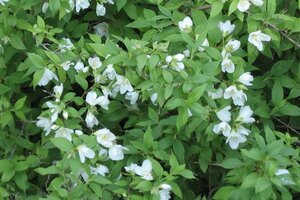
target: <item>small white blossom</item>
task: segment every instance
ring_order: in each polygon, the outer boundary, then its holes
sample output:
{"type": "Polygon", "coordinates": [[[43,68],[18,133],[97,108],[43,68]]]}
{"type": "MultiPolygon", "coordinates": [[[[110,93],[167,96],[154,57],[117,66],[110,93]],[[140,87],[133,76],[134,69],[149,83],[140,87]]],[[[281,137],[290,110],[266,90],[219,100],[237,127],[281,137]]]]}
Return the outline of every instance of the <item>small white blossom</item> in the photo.
{"type": "Polygon", "coordinates": [[[79,135],[83,135],[83,132],[80,130],[76,130],[74,131],[76,135],[81,136],[79,135]]]}
{"type": "Polygon", "coordinates": [[[99,121],[97,119],[91,111],[88,111],[86,116],[85,120],[87,127],[91,128],[95,126],[96,125],[98,125],[99,121]]]}
{"type": "Polygon", "coordinates": [[[229,145],[231,148],[232,149],[237,149],[239,145],[240,144],[245,142],[246,141],[246,137],[245,136],[238,133],[239,132],[232,131],[228,137],[227,138],[226,143],[229,143],[229,145]]]}
{"type": "Polygon", "coordinates": [[[226,122],[221,122],[221,123],[214,125],[213,130],[214,133],[218,134],[222,133],[225,137],[229,135],[231,131],[231,129],[230,125],[226,122]]]}
{"type": "Polygon", "coordinates": [[[68,118],[69,114],[65,109],[63,112],[63,117],[66,121],[68,118]]]}
{"type": "Polygon", "coordinates": [[[233,62],[229,58],[225,58],[225,60],[224,58],[221,64],[221,68],[223,73],[224,72],[233,73],[235,69],[235,66],[233,62]]]}
{"type": "Polygon", "coordinates": [[[235,105],[242,106],[243,106],[245,101],[247,100],[247,96],[246,95],[242,90],[238,90],[235,85],[233,85],[225,89],[224,94],[224,99],[228,99],[232,98],[233,101],[235,105]]]}
{"type": "Polygon", "coordinates": [[[104,16],[106,12],[106,8],[102,5],[104,4],[101,4],[97,3],[96,10],[96,15],[99,16],[104,16]]]}
{"type": "Polygon", "coordinates": [[[59,128],[59,129],[55,131],[55,138],[60,137],[66,138],[67,140],[72,141],[72,135],[70,134],[74,133],[74,130],[68,128],[62,127],[59,128]]]}
{"type": "Polygon", "coordinates": [[[226,107],[222,109],[216,113],[217,117],[223,122],[229,122],[231,119],[231,112],[229,111],[231,108],[231,106],[226,106],[226,107]]]}
{"type": "Polygon", "coordinates": [[[75,47],[74,46],[70,39],[68,38],[62,38],[61,44],[60,42],[59,44],[59,48],[61,53],[63,53],[67,51],[67,50],[71,50],[75,47]]]}
{"type": "Polygon", "coordinates": [[[277,171],[275,173],[276,176],[284,175],[288,175],[289,173],[290,172],[286,169],[277,169],[277,171]]]}
{"type": "MultiPolygon", "coordinates": [[[[46,13],[47,10],[49,6],[49,3],[48,2],[44,2],[43,6],[42,7],[42,12],[45,13],[46,13]]],[[[1,3],[1,0],[0,1],[1,3]]],[[[9,0],[7,0],[7,1],[8,1],[9,0]]]]}
{"type": "Polygon", "coordinates": [[[119,75],[116,75],[117,82],[116,83],[119,87],[120,93],[123,94],[127,92],[128,90],[128,92],[132,92],[133,90],[133,88],[128,79],[123,76],[119,75]]]}
{"type": "Polygon", "coordinates": [[[109,35],[109,31],[108,33],[109,25],[105,22],[101,22],[103,23],[100,23],[96,25],[93,27],[95,31],[95,33],[101,37],[103,37],[103,36],[107,38],[109,35]]]}
{"type": "Polygon", "coordinates": [[[70,61],[66,61],[60,65],[65,71],[67,71],[71,68],[69,67],[74,64],[74,63],[70,61]]]}
{"type": "Polygon", "coordinates": [[[46,136],[50,133],[52,125],[51,119],[39,116],[37,119],[39,120],[36,122],[36,126],[37,126],[44,129],[45,132],[46,130],[45,136],[46,136]]]}
{"type": "Polygon", "coordinates": [[[125,99],[130,100],[130,104],[132,104],[132,105],[136,103],[138,99],[139,95],[138,92],[134,91],[132,92],[127,92],[125,96],[125,99]]]}
{"type": "Polygon", "coordinates": [[[247,0],[240,0],[237,6],[238,10],[242,12],[244,12],[248,10],[250,6],[250,2],[247,0]]]}
{"type": "Polygon", "coordinates": [[[75,3],[76,8],[76,12],[79,12],[82,8],[82,10],[87,9],[90,5],[89,0],[75,0],[76,4],[75,3]]]}
{"type": "Polygon", "coordinates": [[[99,156],[102,157],[107,157],[108,151],[105,149],[101,149],[103,148],[99,149],[99,156]]]}
{"type": "Polygon", "coordinates": [[[160,189],[158,193],[159,193],[160,199],[161,200],[167,200],[171,199],[170,192],[172,189],[172,187],[170,185],[166,184],[162,184],[159,186],[159,190],[160,189]]]}
{"type": "Polygon", "coordinates": [[[183,51],[184,56],[188,58],[189,56],[190,58],[190,51],[187,49],[183,51]]]}
{"type": "Polygon", "coordinates": [[[236,132],[242,135],[248,136],[251,132],[250,130],[241,125],[237,125],[235,128],[236,132]]]}
{"type": "Polygon", "coordinates": [[[114,145],[116,138],[114,134],[108,129],[106,128],[102,128],[104,129],[101,129],[95,132],[94,135],[96,135],[97,142],[103,146],[107,148],[112,147],[114,145]]]}
{"type": "Polygon", "coordinates": [[[110,63],[104,71],[103,73],[105,76],[106,74],[109,80],[114,80],[115,79],[117,74],[115,70],[116,69],[114,69],[112,64],[111,65],[110,63]]]}
{"type": "Polygon", "coordinates": [[[83,62],[80,60],[78,60],[74,67],[74,68],[77,72],[78,74],[79,71],[83,71],[85,67],[84,66],[83,62]]]}
{"type": "Polygon", "coordinates": [[[63,84],[59,84],[61,85],[56,85],[53,90],[54,90],[55,97],[56,99],[60,99],[61,96],[63,91],[63,84]]]}
{"type": "Polygon", "coordinates": [[[58,116],[59,112],[60,114],[62,110],[60,106],[52,103],[53,102],[46,102],[47,107],[50,108],[51,116],[51,121],[54,122],[57,120],[58,116]]]}
{"type": "Polygon", "coordinates": [[[83,145],[79,145],[77,148],[79,155],[81,163],[84,163],[85,162],[85,158],[87,158],[91,159],[95,157],[95,152],[91,149],[86,146],[87,145],[81,144],[83,145]]]}
{"type": "Polygon", "coordinates": [[[141,166],[136,167],[135,169],[135,173],[140,176],[142,176],[140,177],[146,180],[153,180],[152,171],[152,164],[150,160],[144,160],[141,166]]]}
{"type": "Polygon", "coordinates": [[[156,101],[157,101],[158,94],[157,93],[153,93],[150,97],[150,99],[153,105],[157,105],[156,101]]]}
{"type": "Polygon", "coordinates": [[[39,86],[44,86],[48,84],[48,82],[52,80],[52,79],[56,79],[54,80],[58,81],[58,77],[50,70],[47,68],[46,68],[41,78],[38,83],[39,86]]]}
{"type": "Polygon", "coordinates": [[[266,41],[270,41],[271,39],[272,38],[268,35],[261,32],[261,30],[260,30],[253,32],[249,34],[248,41],[255,46],[256,46],[259,51],[262,51],[263,49],[263,43],[261,42],[266,41]]]}
{"type": "Polygon", "coordinates": [[[133,163],[132,162],[129,166],[125,166],[124,168],[126,172],[132,173],[135,174],[135,169],[139,167],[137,164],[133,163]]]}
{"type": "Polygon", "coordinates": [[[208,92],[209,97],[213,99],[218,99],[222,97],[223,95],[223,89],[220,88],[216,91],[218,92],[212,93],[213,92],[208,92]]]}
{"type": "Polygon", "coordinates": [[[236,40],[231,40],[233,39],[229,40],[227,44],[226,43],[225,48],[226,52],[230,53],[234,52],[239,49],[241,44],[240,41],[236,40]]]}
{"type": "Polygon", "coordinates": [[[4,7],[5,3],[6,3],[10,0],[0,0],[0,5],[1,3],[4,7]]]}
{"type": "Polygon", "coordinates": [[[252,109],[248,106],[243,106],[245,107],[241,107],[239,113],[239,114],[236,120],[243,123],[251,123],[255,122],[255,119],[252,117],[251,117],[253,113],[252,109]]]}
{"type": "Polygon", "coordinates": [[[232,24],[231,23],[228,19],[227,21],[223,23],[224,22],[220,22],[218,25],[218,26],[222,33],[223,37],[225,37],[233,32],[235,28],[235,26],[236,25],[232,24]]]}
{"type": "Polygon", "coordinates": [[[91,174],[93,174],[98,175],[98,174],[102,176],[106,176],[107,173],[109,173],[109,170],[106,166],[98,164],[97,165],[96,169],[95,167],[91,167],[90,165],[91,174]]]}
{"type": "Polygon", "coordinates": [[[180,31],[189,32],[190,32],[193,25],[193,22],[191,18],[190,17],[186,17],[182,20],[184,21],[179,21],[178,26],[180,30],[180,31]]]}
{"type": "Polygon", "coordinates": [[[254,79],[250,72],[245,72],[247,73],[244,73],[241,75],[240,76],[238,79],[238,81],[247,86],[252,86],[253,84],[251,83],[253,80],[254,79]]]}
{"type": "Polygon", "coordinates": [[[111,146],[108,151],[109,158],[112,160],[117,161],[122,160],[124,159],[124,155],[123,150],[127,150],[127,148],[122,146],[123,145],[119,145],[115,144],[116,145],[111,146]]]}
{"type": "Polygon", "coordinates": [[[90,105],[92,106],[96,106],[98,103],[99,105],[102,100],[102,98],[98,97],[97,98],[97,93],[93,91],[89,91],[87,94],[86,98],[86,102],[90,105]]]}
{"type": "Polygon", "coordinates": [[[202,47],[209,47],[209,42],[207,38],[206,38],[198,49],[198,51],[202,52],[205,51],[205,48],[202,47]]]}
{"type": "Polygon", "coordinates": [[[168,56],[166,57],[166,61],[174,70],[179,71],[183,70],[185,67],[183,63],[184,62],[182,62],[185,57],[184,54],[178,53],[180,54],[177,54],[173,56],[168,56]]]}
{"type": "Polygon", "coordinates": [[[101,67],[102,66],[102,62],[101,62],[99,57],[95,56],[96,57],[90,57],[88,60],[88,62],[92,69],[96,70],[97,69],[101,67]]]}

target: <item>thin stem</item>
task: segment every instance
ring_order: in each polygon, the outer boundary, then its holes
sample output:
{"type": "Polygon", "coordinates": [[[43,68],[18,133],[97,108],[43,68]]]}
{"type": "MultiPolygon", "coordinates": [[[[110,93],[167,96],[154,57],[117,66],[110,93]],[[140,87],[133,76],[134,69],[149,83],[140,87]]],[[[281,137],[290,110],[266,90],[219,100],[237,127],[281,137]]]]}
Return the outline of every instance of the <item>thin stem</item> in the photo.
{"type": "Polygon", "coordinates": [[[289,125],[279,119],[280,118],[274,117],[274,119],[285,126],[289,129],[293,131],[295,133],[299,135],[300,135],[300,132],[293,128],[289,125]]]}

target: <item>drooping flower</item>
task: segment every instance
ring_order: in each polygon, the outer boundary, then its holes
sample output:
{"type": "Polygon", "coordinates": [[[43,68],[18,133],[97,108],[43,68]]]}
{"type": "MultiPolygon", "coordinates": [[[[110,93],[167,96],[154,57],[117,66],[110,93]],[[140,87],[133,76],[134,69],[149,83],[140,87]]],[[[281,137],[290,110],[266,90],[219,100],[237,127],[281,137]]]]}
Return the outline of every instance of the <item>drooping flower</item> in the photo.
{"type": "Polygon", "coordinates": [[[232,131],[227,138],[226,143],[229,143],[229,145],[231,148],[232,149],[237,149],[239,145],[240,144],[246,142],[247,139],[246,138],[244,135],[237,133],[239,132],[233,131],[232,131]]]}
{"type": "Polygon", "coordinates": [[[187,17],[184,18],[183,21],[179,21],[178,26],[180,30],[180,31],[189,32],[190,32],[193,25],[193,22],[191,18],[187,16],[187,17]]]}
{"type": "Polygon", "coordinates": [[[272,38],[268,35],[261,32],[261,30],[260,30],[253,32],[249,34],[248,41],[252,44],[257,47],[259,51],[262,51],[263,49],[263,43],[261,42],[266,41],[270,41],[271,39],[272,38]]]}
{"type": "Polygon", "coordinates": [[[104,16],[106,12],[106,8],[102,5],[104,4],[97,3],[96,10],[96,15],[99,16],[104,16]]]}
{"type": "Polygon", "coordinates": [[[125,166],[124,168],[126,172],[132,173],[135,174],[135,169],[139,167],[136,163],[132,163],[128,166],[125,166]]]}
{"type": "Polygon", "coordinates": [[[157,105],[156,101],[157,101],[158,94],[156,92],[154,93],[150,96],[150,99],[153,105],[157,105]]]}
{"type": "Polygon", "coordinates": [[[173,56],[168,56],[166,57],[166,61],[172,68],[173,69],[177,71],[180,71],[184,69],[185,67],[183,63],[184,62],[182,62],[185,57],[184,54],[178,53],[180,54],[177,54],[173,56]]]}
{"type": "Polygon", "coordinates": [[[188,57],[186,58],[190,57],[190,51],[187,49],[183,51],[183,54],[186,56],[184,57],[188,57]]]}
{"type": "Polygon", "coordinates": [[[74,46],[70,39],[68,38],[62,38],[62,40],[59,44],[59,48],[61,53],[63,53],[67,51],[67,50],[71,50],[75,47],[74,46]]]}
{"type": "Polygon", "coordinates": [[[53,90],[54,90],[55,97],[56,99],[60,99],[61,96],[63,91],[63,84],[61,83],[60,85],[56,85],[53,90]]]}
{"type": "Polygon", "coordinates": [[[112,147],[114,145],[116,138],[114,134],[108,129],[106,128],[102,128],[104,129],[101,129],[95,132],[94,135],[96,135],[97,141],[98,143],[107,148],[112,147]]]}
{"type": "Polygon", "coordinates": [[[213,130],[214,133],[218,134],[222,133],[225,136],[229,135],[231,131],[231,129],[230,125],[226,122],[221,122],[221,123],[214,125],[213,130]]]}
{"type": "Polygon", "coordinates": [[[74,133],[74,130],[68,128],[62,127],[59,128],[59,129],[55,131],[55,138],[60,137],[66,138],[67,140],[72,141],[72,135],[70,134],[74,133]]]}
{"type": "Polygon", "coordinates": [[[101,37],[103,37],[103,36],[107,38],[109,35],[109,31],[108,33],[109,25],[105,22],[101,22],[103,23],[100,23],[96,25],[93,27],[95,31],[95,33],[101,37]]]}
{"type": "Polygon", "coordinates": [[[95,126],[96,124],[97,126],[99,122],[92,112],[89,110],[88,110],[85,120],[87,127],[91,128],[95,126]]]}
{"type": "Polygon", "coordinates": [[[92,69],[96,70],[97,69],[101,67],[102,66],[102,62],[101,62],[99,57],[95,56],[96,57],[90,57],[88,60],[88,62],[92,69]]]}
{"type": "Polygon", "coordinates": [[[50,80],[55,79],[57,81],[58,81],[58,77],[50,70],[47,68],[46,68],[41,78],[38,83],[39,86],[43,86],[47,85],[50,80]]]}
{"type": "Polygon", "coordinates": [[[236,25],[232,24],[231,23],[228,19],[227,21],[223,23],[224,22],[219,22],[218,26],[222,33],[222,36],[225,37],[233,32],[235,28],[235,26],[236,25]]]}
{"type": "Polygon", "coordinates": [[[242,135],[248,136],[251,132],[250,130],[241,125],[237,125],[235,128],[236,132],[237,132],[242,135]]]}
{"type": "Polygon", "coordinates": [[[47,118],[39,116],[37,119],[39,120],[36,123],[37,126],[44,129],[45,132],[46,130],[45,136],[46,136],[50,133],[52,125],[51,119],[49,118],[47,118]]]}
{"type": "Polygon", "coordinates": [[[284,175],[288,175],[289,173],[290,172],[286,169],[277,169],[275,173],[276,176],[284,175]]]}
{"type": "Polygon", "coordinates": [[[56,121],[58,117],[58,114],[61,113],[62,110],[60,106],[56,104],[51,103],[53,102],[47,101],[49,102],[46,102],[47,107],[50,109],[51,115],[51,121],[52,123],[56,121]]]}
{"type": "Polygon", "coordinates": [[[151,161],[147,159],[148,160],[144,160],[141,166],[136,167],[134,170],[137,175],[142,176],[140,177],[146,180],[153,180],[152,171],[152,165],[151,161]]]}
{"type": "Polygon", "coordinates": [[[95,157],[95,152],[84,144],[80,145],[77,148],[79,155],[81,163],[84,163],[85,162],[85,158],[87,158],[91,159],[95,157]]]}
{"type": "Polygon", "coordinates": [[[236,40],[231,40],[233,39],[229,40],[227,44],[225,45],[225,49],[227,53],[231,53],[234,52],[239,49],[241,44],[240,41],[236,40]]]}
{"type": "Polygon", "coordinates": [[[238,79],[238,81],[247,86],[252,86],[253,84],[251,83],[253,80],[254,79],[250,72],[245,72],[247,73],[244,73],[241,75],[240,76],[238,79]]]}
{"type": "MultiPolygon", "coordinates": [[[[48,2],[44,2],[43,6],[42,7],[42,12],[45,13],[46,13],[47,10],[49,6],[49,3],[48,2]]],[[[2,1],[4,0],[0,0],[0,4],[1,2],[2,1]]],[[[9,0],[5,0],[7,1],[9,0]]]]}
{"type": "Polygon", "coordinates": [[[244,123],[251,123],[255,122],[255,119],[252,117],[251,117],[253,113],[252,109],[248,106],[243,106],[245,107],[241,107],[239,113],[239,114],[236,120],[237,121],[244,123]]]}
{"type": "Polygon", "coordinates": [[[121,94],[123,94],[127,92],[128,90],[128,92],[132,92],[133,90],[133,88],[131,84],[128,79],[123,76],[119,75],[116,75],[117,82],[116,83],[118,86],[121,94]]]}
{"type": "Polygon", "coordinates": [[[226,107],[222,109],[216,113],[217,117],[223,122],[229,122],[231,119],[231,112],[229,111],[231,108],[231,106],[226,106],[226,107]]]}
{"type": "Polygon", "coordinates": [[[238,10],[242,12],[244,12],[248,10],[251,4],[251,3],[255,5],[256,6],[262,6],[263,4],[263,0],[240,0],[237,6],[238,10]]]}
{"type": "Polygon", "coordinates": [[[139,95],[138,92],[134,91],[132,92],[127,92],[125,96],[125,99],[130,100],[130,104],[132,104],[132,105],[136,103],[138,99],[139,95]]]}
{"type": "Polygon", "coordinates": [[[63,62],[60,66],[66,71],[68,71],[69,70],[71,65],[74,65],[74,63],[70,61],[67,61],[63,62]]]}
{"type": "Polygon", "coordinates": [[[89,0],[75,0],[76,4],[75,2],[76,10],[76,12],[79,12],[82,8],[82,10],[87,9],[90,5],[89,0]]]}
{"type": "Polygon", "coordinates": [[[116,69],[114,69],[112,64],[109,64],[105,70],[104,70],[103,74],[108,76],[106,77],[110,80],[114,80],[115,79],[117,74],[115,70],[116,69]]]}
{"type": "Polygon", "coordinates": [[[90,165],[91,174],[93,174],[98,175],[98,174],[102,176],[106,176],[107,173],[109,173],[109,169],[105,166],[103,165],[97,164],[97,167],[91,167],[90,165]]]}
{"type": "Polygon", "coordinates": [[[170,192],[172,189],[172,187],[170,185],[166,184],[162,184],[159,186],[159,190],[160,189],[158,193],[159,193],[160,199],[161,200],[167,200],[171,199],[170,192]]]}
{"type": "Polygon", "coordinates": [[[97,93],[93,91],[89,91],[87,94],[86,99],[86,101],[89,105],[94,106],[95,106],[100,103],[102,99],[99,97],[97,97],[97,93]]]}
{"type": "Polygon", "coordinates": [[[202,52],[205,51],[205,48],[202,47],[209,47],[209,42],[207,38],[205,38],[205,39],[201,45],[202,46],[198,47],[198,51],[202,52]]]}
{"type": "Polygon", "coordinates": [[[225,60],[224,58],[221,64],[221,68],[223,73],[224,72],[233,73],[235,69],[235,66],[233,62],[229,58],[225,58],[225,60]]]}
{"type": "Polygon", "coordinates": [[[74,68],[77,72],[78,74],[79,71],[83,71],[85,67],[84,66],[83,62],[80,60],[78,60],[74,67],[74,68]]]}
{"type": "Polygon", "coordinates": [[[224,89],[220,88],[216,91],[218,92],[212,93],[214,92],[208,92],[208,96],[213,99],[218,99],[222,97],[223,95],[223,90],[224,89]]]}
{"type": "Polygon", "coordinates": [[[108,153],[110,159],[115,161],[122,160],[124,159],[124,155],[123,150],[127,150],[127,148],[122,146],[123,145],[119,145],[115,144],[109,148],[108,153]]]}
{"type": "Polygon", "coordinates": [[[247,100],[247,96],[246,95],[242,90],[238,90],[235,85],[233,85],[225,89],[223,97],[225,98],[223,99],[228,99],[232,98],[233,101],[235,105],[242,106],[243,106],[245,101],[247,100]]]}

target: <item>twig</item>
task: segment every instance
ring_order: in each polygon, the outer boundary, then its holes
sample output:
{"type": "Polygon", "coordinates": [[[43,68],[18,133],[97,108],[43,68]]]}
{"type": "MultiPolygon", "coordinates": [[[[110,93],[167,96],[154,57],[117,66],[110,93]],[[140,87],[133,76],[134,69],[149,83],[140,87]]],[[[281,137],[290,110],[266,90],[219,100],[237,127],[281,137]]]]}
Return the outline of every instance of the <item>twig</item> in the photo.
{"type": "Polygon", "coordinates": [[[206,10],[211,8],[211,5],[204,5],[197,8],[199,10],[206,10]]]}
{"type": "MultiPolygon", "coordinates": [[[[8,160],[11,160],[16,148],[17,144],[15,143],[12,150],[8,160]]],[[[23,135],[25,126],[25,122],[23,125],[22,123],[22,128],[18,137],[21,137],[19,136],[23,135]]]]}
{"type": "Polygon", "coordinates": [[[289,36],[289,35],[284,32],[278,28],[274,25],[268,22],[265,22],[266,25],[269,26],[280,33],[280,34],[291,42],[295,45],[298,47],[296,48],[300,48],[300,44],[289,36]]]}
{"type": "Polygon", "coordinates": [[[295,129],[293,128],[289,125],[282,121],[276,117],[274,117],[274,119],[285,126],[289,129],[292,130],[292,131],[300,136],[300,132],[299,132],[295,129]]]}

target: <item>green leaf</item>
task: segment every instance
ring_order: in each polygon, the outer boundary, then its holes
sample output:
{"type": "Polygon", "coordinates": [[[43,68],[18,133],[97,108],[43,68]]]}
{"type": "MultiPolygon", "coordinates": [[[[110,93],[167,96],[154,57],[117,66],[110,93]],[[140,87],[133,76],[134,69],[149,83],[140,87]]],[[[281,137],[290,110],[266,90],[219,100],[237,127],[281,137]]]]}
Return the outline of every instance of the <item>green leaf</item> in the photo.
{"type": "Polygon", "coordinates": [[[203,94],[207,85],[208,84],[203,84],[197,87],[197,88],[193,90],[189,96],[188,101],[187,99],[187,104],[189,105],[193,104],[193,103],[198,101],[203,94]]]}
{"type": "Polygon", "coordinates": [[[46,70],[41,69],[43,70],[39,70],[34,73],[33,80],[33,86],[36,87],[38,83],[41,79],[45,71],[46,70]]]}
{"type": "Polygon", "coordinates": [[[257,179],[257,181],[255,187],[255,193],[258,193],[270,187],[271,185],[270,179],[269,181],[267,178],[261,178],[257,179]]]}
{"type": "Polygon", "coordinates": [[[186,169],[180,172],[181,177],[182,176],[188,179],[194,179],[195,177],[192,171],[186,169]]]}
{"type": "Polygon", "coordinates": [[[243,150],[241,150],[244,155],[254,160],[260,161],[262,160],[264,156],[263,152],[258,149],[252,148],[254,149],[248,150],[241,149],[243,150]]]}
{"type": "Polygon", "coordinates": [[[50,141],[58,148],[62,151],[66,152],[71,150],[74,149],[73,144],[68,140],[64,138],[51,138],[50,141]]]}
{"type": "Polygon", "coordinates": [[[10,168],[10,169],[5,170],[2,175],[1,181],[3,182],[7,182],[11,179],[13,179],[11,178],[15,175],[15,171],[14,168],[10,168]]]}
{"type": "Polygon", "coordinates": [[[126,27],[133,28],[143,28],[151,26],[151,23],[148,21],[144,19],[140,18],[139,18],[133,22],[126,25],[126,27]]]}
{"type": "Polygon", "coordinates": [[[179,130],[187,123],[188,119],[188,111],[186,107],[180,107],[178,110],[178,116],[177,114],[176,124],[177,130],[179,130]]]}
{"type": "Polygon", "coordinates": [[[170,72],[166,69],[162,71],[164,73],[162,73],[164,78],[167,83],[172,83],[173,79],[173,77],[171,73],[172,72],[170,72]]]}
{"type": "Polygon", "coordinates": [[[79,75],[76,75],[75,78],[76,82],[85,90],[87,90],[88,86],[88,83],[86,79],[79,75]]]}
{"type": "Polygon", "coordinates": [[[217,191],[213,197],[213,199],[222,200],[229,200],[229,198],[231,194],[235,189],[235,187],[233,186],[224,186],[219,189],[217,191]]]}
{"type": "Polygon", "coordinates": [[[222,162],[221,166],[226,169],[232,169],[243,166],[243,162],[240,160],[236,158],[230,158],[222,162]]]}
{"type": "Polygon", "coordinates": [[[145,133],[143,138],[143,142],[148,149],[152,147],[153,143],[152,129],[150,127],[149,125],[145,133]]]}
{"type": "Polygon", "coordinates": [[[272,92],[272,101],[274,102],[275,106],[281,105],[279,104],[282,102],[284,94],[283,92],[283,88],[281,84],[278,80],[275,80],[275,84],[273,85],[272,92]]]}
{"type": "Polygon", "coordinates": [[[13,47],[17,49],[22,50],[26,49],[26,48],[20,36],[15,34],[12,34],[8,37],[10,37],[10,42],[13,47]]]}
{"type": "Polygon", "coordinates": [[[119,0],[115,1],[115,2],[117,6],[118,11],[119,11],[126,5],[127,1],[128,0],[119,0]]]}
{"type": "Polygon", "coordinates": [[[269,15],[269,16],[273,16],[275,14],[276,10],[276,0],[268,0],[267,3],[267,11],[269,15]]]}
{"type": "Polygon", "coordinates": [[[218,1],[214,3],[213,2],[210,14],[210,18],[212,18],[219,14],[220,13],[221,13],[223,6],[223,5],[222,1],[218,1]]]}
{"type": "Polygon", "coordinates": [[[12,89],[3,84],[0,84],[0,95],[2,95],[11,90],[12,89]]]}
{"type": "Polygon", "coordinates": [[[49,0],[49,6],[52,13],[54,15],[59,11],[60,7],[60,0],[49,0]]]}
{"type": "Polygon", "coordinates": [[[51,174],[57,174],[61,171],[60,170],[58,167],[54,166],[50,166],[46,168],[42,168],[40,167],[34,170],[36,171],[36,172],[43,176],[51,174]]]}
{"type": "Polygon", "coordinates": [[[38,55],[34,53],[29,53],[28,56],[30,60],[35,67],[39,69],[44,69],[46,67],[46,63],[45,63],[44,59],[43,59],[38,55]]]}
{"type": "Polygon", "coordinates": [[[14,109],[15,111],[19,110],[23,107],[27,97],[25,95],[24,97],[18,100],[14,105],[14,109]]]}
{"type": "Polygon", "coordinates": [[[279,110],[283,115],[292,116],[300,116],[300,108],[298,106],[291,104],[287,102],[286,102],[284,106],[283,104],[282,108],[281,106],[279,110]]]}

